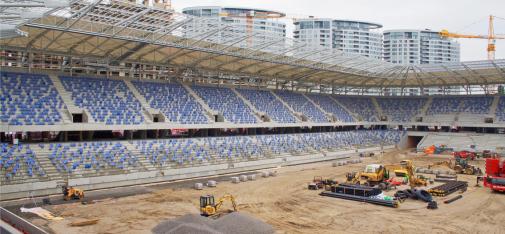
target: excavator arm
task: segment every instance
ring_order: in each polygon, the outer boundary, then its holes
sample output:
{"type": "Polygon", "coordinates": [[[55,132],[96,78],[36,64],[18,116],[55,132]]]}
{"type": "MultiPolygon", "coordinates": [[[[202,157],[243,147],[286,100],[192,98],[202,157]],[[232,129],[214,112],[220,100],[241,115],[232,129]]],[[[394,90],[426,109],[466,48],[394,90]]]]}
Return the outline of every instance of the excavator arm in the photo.
{"type": "Polygon", "coordinates": [[[238,211],[237,206],[235,199],[232,195],[227,194],[227,195],[224,196],[220,198],[218,202],[217,202],[215,207],[216,211],[220,210],[221,207],[225,201],[230,201],[232,204],[234,211],[238,211]]]}

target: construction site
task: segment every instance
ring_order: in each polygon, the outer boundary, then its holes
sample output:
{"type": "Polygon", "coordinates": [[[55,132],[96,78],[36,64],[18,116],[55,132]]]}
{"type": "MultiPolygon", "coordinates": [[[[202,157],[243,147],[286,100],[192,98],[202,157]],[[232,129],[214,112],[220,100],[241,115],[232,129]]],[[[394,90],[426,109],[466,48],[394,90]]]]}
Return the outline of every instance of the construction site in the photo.
{"type": "MultiPolygon", "coordinates": [[[[195,181],[190,181],[112,189],[91,192],[82,200],[65,203],[58,202],[61,197],[50,197],[59,204],[41,206],[63,220],[47,220],[32,214],[22,213],[22,217],[51,233],[149,233],[160,223],[190,214],[200,216],[199,199],[202,195],[212,194],[218,197],[233,193],[238,212],[258,219],[271,226],[276,233],[333,233],[337,232],[356,233],[369,232],[392,233],[421,233],[432,232],[455,233],[502,233],[505,204],[505,194],[494,192],[483,186],[482,181],[477,188],[477,176],[461,174],[457,175],[458,181],[468,182],[468,187],[463,191],[457,191],[449,196],[432,198],[438,203],[438,209],[427,209],[427,203],[421,200],[407,199],[396,208],[381,206],[360,201],[343,200],[319,195],[320,191],[309,190],[307,186],[315,175],[345,183],[347,173],[351,171],[361,171],[368,164],[394,164],[404,160],[411,160],[420,167],[427,167],[433,164],[432,170],[451,171],[447,166],[436,164],[450,159],[452,155],[428,155],[406,151],[391,150],[384,153],[365,158],[273,168],[266,171],[274,172],[275,176],[264,177],[258,172],[247,172],[247,175],[257,174],[255,180],[237,183],[233,183],[230,178],[234,175],[205,179],[216,181],[216,187],[206,187],[201,190],[194,188],[195,181]],[[461,199],[448,204],[442,202],[458,195],[462,195],[461,199]],[[72,226],[73,223],[91,221],[97,222],[81,226],[72,226]],[[341,162],[358,162],[342,166],[337,165],[341,162]],[[335,232],[335,226],[340,227],[335,232]]],[[[384,193],[393,197],[396,191],[411,187],[407,185],[400,185],[395,189],[384,193]]],[[[485,163],[482,159],[471,162],[477,167],[484,168],[485,163]]],[[[250,233],[254,226],[241,230],[235,230],[234,233],[250,233]]],[[[221,210],[233,210],[232,203],[224,203],[221,210]]],[[[435,182],[427,187],[418,187],[424,189],[438,185],[444,182],[435,182]]],[[[19,206],[7,208],[19,214],[19,206]]],[[[435,178],[435,174],[422,174],[429,178],[435,178]]]]}
{"type": "Polygon", "coordinates": [[[308,4],[289,0],[289,6],[278,7],[277,1],[236,1],[238,6],[199,6],[193,1],[147,0],[0,0],[0,233],[59,234],[103,233],[210,234],[337,233],[505,233],[505,61],[500,43],[504,42],[503,0],[486,4],[428,0],[411,2],[362,0],[368,3],[321,1],[308,4]],[[304,16],[283,12],[295,8],[312,15],[304,16]]]}

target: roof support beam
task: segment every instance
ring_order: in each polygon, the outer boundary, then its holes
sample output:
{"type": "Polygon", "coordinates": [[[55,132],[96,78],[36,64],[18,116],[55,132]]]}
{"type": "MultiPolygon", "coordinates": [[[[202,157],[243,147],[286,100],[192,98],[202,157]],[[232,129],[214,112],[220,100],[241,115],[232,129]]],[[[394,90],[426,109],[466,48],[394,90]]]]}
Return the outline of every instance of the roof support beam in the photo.
{"type": "Polygon", "coordinates": [[[238,72],[242,72],[247,69],[256,65],[263,64],[261,63],[266,63],[281,57],[288,53],[296,50],[297,49],[304,47],[306,45],[302,45],[304,46],[291,47],[286,50],[283,51],[279,54],[274,54],[268,57],[264,60],[252,63],[242,67],[237,70],[238,72]]]}

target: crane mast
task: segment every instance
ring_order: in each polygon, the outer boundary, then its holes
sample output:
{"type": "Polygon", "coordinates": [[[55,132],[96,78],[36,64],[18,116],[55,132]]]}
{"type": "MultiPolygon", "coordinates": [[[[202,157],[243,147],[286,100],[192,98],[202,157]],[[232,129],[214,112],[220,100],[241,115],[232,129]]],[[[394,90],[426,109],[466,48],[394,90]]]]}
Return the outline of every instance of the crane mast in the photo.
{"type": "Polygon", "coordinates": [[[461,34],[450,32],[446,29],[441,30],[439,33],[440,36],[444,38],[464,38],[483,39],[487,39],[488,41],[487,51],[488,53],[488,60],[494,60],[495,58],[495,53],[496,49],[495,42],[496,44],[496,39],[505,39],[505,36],[496,36],[494,32],[494,16],[490,14],[489,18],[488,35],[475,35],[461,34]]]}

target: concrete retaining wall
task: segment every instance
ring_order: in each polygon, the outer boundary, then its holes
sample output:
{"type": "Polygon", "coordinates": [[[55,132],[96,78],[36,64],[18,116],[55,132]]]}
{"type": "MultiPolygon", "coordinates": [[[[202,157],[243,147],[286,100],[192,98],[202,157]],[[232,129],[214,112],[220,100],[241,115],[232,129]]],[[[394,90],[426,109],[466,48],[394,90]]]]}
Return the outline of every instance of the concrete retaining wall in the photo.
{"type": "MultiPolygon", "coordinates": [[[[69,186],[77,186],[85,190],[91,190],[116,187],[178,180],[194,178],[247,171],[259,170],[281,166],[286,166],[318,162],[350,157],[360,152],[380,151],[381,147],[374,147],[365,149],[330,152],[325,155],[321,154],[316,154],[297,156],[290,156],[267,159],[233,163],[172,169],[167,169],[160,171],[153,171],[95,177],[68,179],[69,186]]],[[[57,187],[57,181],[48,181],[26,184],[3,185],[0,194],[0,200],[8,200],[33,196],[42,196],[61,193],[61,189],[57,187]]],[[[396,146],[386,146],[381,148],[384,149],[391,149],[396,146]]]]}

